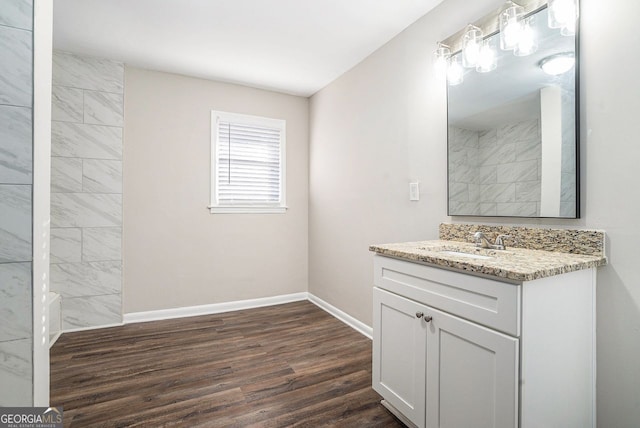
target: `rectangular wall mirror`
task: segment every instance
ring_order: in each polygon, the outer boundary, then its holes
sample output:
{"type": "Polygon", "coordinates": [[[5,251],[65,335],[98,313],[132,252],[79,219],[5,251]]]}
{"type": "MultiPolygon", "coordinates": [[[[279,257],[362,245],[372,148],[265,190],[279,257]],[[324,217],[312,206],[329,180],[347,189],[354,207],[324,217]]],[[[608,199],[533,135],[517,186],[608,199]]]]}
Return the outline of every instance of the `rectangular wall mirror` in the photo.
{"type": "Polygon", "coordinates": [[[530,14],[527,19],[538,46],[534,53],[519,57],[511,50],[501,50],[499,32],[485,39],[496,54],[496,68],[485,73],[462,67],[461,53],[452,56],[450,61],[460,64],[461,82],[450,81],[448,85],[448,214],[452,216],[477,216],[579,218],[578,125],[578,36],[564,35],[560,28],[549,28],[547,20],[548,9],[545,7],[530,14]],[[545,70],[552,58],[566,58],[569,68],[565,70],[545,70]]]}

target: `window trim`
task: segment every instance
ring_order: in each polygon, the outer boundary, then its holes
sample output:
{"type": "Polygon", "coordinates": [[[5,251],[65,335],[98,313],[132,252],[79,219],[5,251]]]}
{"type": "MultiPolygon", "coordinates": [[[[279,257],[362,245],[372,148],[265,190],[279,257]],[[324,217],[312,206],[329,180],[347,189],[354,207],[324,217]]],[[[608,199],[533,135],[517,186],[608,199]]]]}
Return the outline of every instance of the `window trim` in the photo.
{"type": "Polygon", "coordinates": [[[265,214],[270,214],[285,213],[287,209],[286,200],[286,120],[212,110],[211,113],[211,145],[210,204],[208,207],[211,214],[250,214],[254,213],[265,214]],[[219,143],[218,122],[221,120],[236,123],[267,126],[267,127],[280,128],[280,202],[271,204],[267,203],[249,204],[220,205],[217,199],[217,173],[218,169],[217,148],[219,143]]]}

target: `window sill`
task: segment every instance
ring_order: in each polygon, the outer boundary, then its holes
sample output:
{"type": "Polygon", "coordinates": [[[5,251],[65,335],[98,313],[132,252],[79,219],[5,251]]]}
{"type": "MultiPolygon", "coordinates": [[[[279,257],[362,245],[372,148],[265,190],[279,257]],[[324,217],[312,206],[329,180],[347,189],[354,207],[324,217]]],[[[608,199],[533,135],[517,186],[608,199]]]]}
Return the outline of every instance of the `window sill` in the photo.
{"type": "Polygon", "coordinates": [[[209,206],[208,208],[211,214],[278,214],[285,213],[288,207],[284,206],[209,206]]]}

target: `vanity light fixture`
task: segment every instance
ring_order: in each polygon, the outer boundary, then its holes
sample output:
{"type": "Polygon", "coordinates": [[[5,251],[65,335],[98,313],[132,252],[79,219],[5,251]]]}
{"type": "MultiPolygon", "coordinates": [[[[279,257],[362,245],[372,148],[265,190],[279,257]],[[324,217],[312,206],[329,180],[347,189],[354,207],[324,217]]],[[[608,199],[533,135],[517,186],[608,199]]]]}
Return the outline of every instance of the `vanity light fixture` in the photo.
{"type": "Polygon", "coordinates": [[[549,56],[541,60],[539,63],[540,68],[547,74],[554,76],[562,74],[570,70],[574,66],[575,62],[575,57],[573,53],[569,52],[565,52],[549,56]]]}
{"type": "Polygon", "coordinates": [[[483,43],[480,49],[479,54],[478,63],[476,67],[476,71],[482,73],[489,72],[497,68],[497,57],[495,49],[491,45],[490,39],[486,39],[483,43]]]}
{"type": "Polygon", "coordinates": [[[520,40],[523,29],[523,24],[522,20],[524,16],[524,8],[521,6],[509,0],[506,3],[499,17],[500,39],[501,50],[512,50],[516,48],[520,40]]]}
{"type": "MultiPolygon", "coordinates": [[[[561,34],[567,36],[575,36],[578,16],[578,0],[550,0],[533,2],[529,0],[518,0],[524,2],[524,6],[516,3],[511,0],[507,0],[503,7],[496,15],[485,17],[478,26],[471,24],[467,25],[463,31],[445,40],[447,44],[439,43],[434,55],[434,68],[439,75],[446,74],[449,85],[457,85],[463,82],[466,68],[475,68],[476,72],[487,73],[497,68],[498,50],[493,31],[499,30],[499,42],[501,50],[511,50],[515,56],[526,56],[538,51],[538,44],[535,21],[536,12],[543,9],[546,2],[549,28],[561,29],[561,34]],[[484,32],[493,35],[485,39],[484,32]]],[[[543,59],[538,64],[547,74],[558,75],[570,70],[576,61],[572,53],[566,53],[543,59]]]]}
{"type": "Polygon", "coordinates": [[[476,67],[478,61],[483,38],[483,32],[479,27],[469,24],[467,27],[463,37],[462,48],[462,65],[467,68],[476,67]]]}
{"type": "Polygon", "coordinates": [[[576,23],[578,16],[578,8],[576,0],[549,0],[548,5],[548,24],[550,28],[561,28],[561,33],[564,35],[570,36],[575,34],[576,23]]]}
{"type": "Polygon", "coordinates": [[[438,47],[434,53],[434,67],[435,71],[438,76],[446,76],[447,72],[448,62],[451,55],[450,47],[441,43],[438,43],[438,47]]]}
{"type": "Polygon", "coordinates": [[[459,58],[460,55],[457,55],[450,58],[447,73],[447,80],[450,86],[454,86],[462,83],[464,78],[464,69],[460,63],[459,58]]]}

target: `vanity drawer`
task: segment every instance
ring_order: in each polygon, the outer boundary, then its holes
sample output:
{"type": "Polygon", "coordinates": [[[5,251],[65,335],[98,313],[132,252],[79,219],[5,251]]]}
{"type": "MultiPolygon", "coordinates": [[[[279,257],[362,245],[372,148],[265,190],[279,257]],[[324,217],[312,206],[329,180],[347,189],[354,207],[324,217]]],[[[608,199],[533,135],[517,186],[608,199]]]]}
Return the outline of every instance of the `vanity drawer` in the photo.
{"type": "Polygon", "coordinates": [[[504,332],[514,336],[520,336],[520,298],[521,286],[456,272],[412,262],[376,255],[374,259],[374,283],[378,287],[469,320],[504,332]]]}

